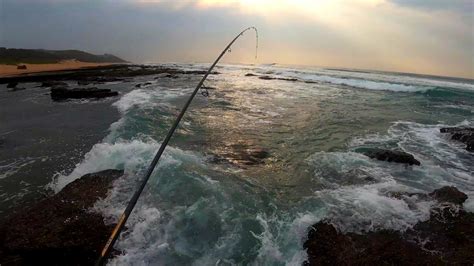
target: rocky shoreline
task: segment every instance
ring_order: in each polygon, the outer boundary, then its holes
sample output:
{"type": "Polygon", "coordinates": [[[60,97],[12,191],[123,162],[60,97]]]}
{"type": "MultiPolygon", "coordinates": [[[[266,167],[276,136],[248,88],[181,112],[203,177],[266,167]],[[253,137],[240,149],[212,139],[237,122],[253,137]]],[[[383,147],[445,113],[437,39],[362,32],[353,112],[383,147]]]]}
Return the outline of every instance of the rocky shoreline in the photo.
{"type": "Polygon", "coordinates": [[[113,225],[105,225],[101,214],[90,211],[95,202],[101,198],[105,198],[114,181],[123,175],[123,170],[107,170],[86,175],[69,184],[57,194],[40,201],[28,208],[20,211],[7,219],[0,227],[0,265],[93,265],[113,229],[113,225]]]}
{"type": "MultiPolygon", "coordinates": [[[[393,193],[389,196],[401,199],[414,197],[419,200],[432,200],[437,202],[431,210],[429,220],[420,222],[413,227],[404,232],[389,230],[381,230],[359,234],[339,232],[329,219],[321,221],[310,227],[304,246],[309,256],[304,265],[364,265],[369,264],[400,265],[470,265],[474,260],[474,220],[474,214],[464,210],[462,205],[467,199],[467,195],[452,187],[443,187],[427,194],[415,193],[393,193]]],[[[27,265],[36,264],[59,265],[90,265],[94,263],[113,228],[113,225],[105,225],[102,215],[91,210],[96,201],[106,196],[114,181],[123,175],[123,170],[106,170],[86,175],[69,184],[57,194],[43,200],[24,210],[19,211],[4,222],[0,227],[0,265],[27,265]]]]}
{"type": "Polygon", "coordinates": [[[474,259],[474,214],[464,210],[462,205],[468,196],[453,187],[444,187],[427,194],[410,194],[396,193],[392,196],[400,198],[406,197],[429,198],[438,202],[431,210],[429,220],[417,223],[414,227],[404,232],[389,230],[380,230],[363,234],[339,232],[330,220],[321,221],[312,226],[308,233],[308,237],[304,244],[309,258],[304,265],[436,265],[472,265],[474,259]]]}

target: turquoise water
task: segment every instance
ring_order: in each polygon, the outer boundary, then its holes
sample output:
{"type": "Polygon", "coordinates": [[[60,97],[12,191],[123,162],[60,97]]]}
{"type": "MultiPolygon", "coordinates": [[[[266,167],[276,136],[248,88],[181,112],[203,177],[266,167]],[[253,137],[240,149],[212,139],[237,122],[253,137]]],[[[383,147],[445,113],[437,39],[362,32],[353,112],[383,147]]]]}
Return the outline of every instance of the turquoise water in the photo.
{"type": "MultiPolygon", "coordinates": [[[[444,125],[474,126],[474,81],[387,73],[341,71],[307,67],[223,65],[216,69],[222,74],[209,77],[210,97],[197,96],[162,158],[116,246],[123,254],[110,261],[110,265],[179,265],[183,264],[206,265],[300,265],[306,258],[302,247],[309,226],[322,219],[331,219],[340,230],[358,232],[385,228],[405,230],[417,222],[428,218],[431,201],[391,198],[388,193],[400,191],[427,192],[445,185],[454,185],[472,197],[474,193],[474,156],[463,149],[463,144],[454,142],[438,131],[444,125]],[[414,155],[423,165],[414,167],[371,160],[358,152],[371,147],[401,149],[414,155]],[[212,162],[212,156],[235,152],[236,147],[262,148],[271,154],[261,165],[246,165],[212,162]],[[244,77],[247,73],[299,79],[295,82],[280,80],[262,80],[255,77],[244,77]]],[[[95,210],[103,213],[109,222],[116,222],[178,112],[200,77],[184,75],[176,79],[142,77],[133,82],[152,82],[140,89],[133,85],[112,105],[120,111],[122,117],[110,126],[108,136],[93,147],[70,174],[57,176],[51,186],[57,190],[84,174],[110,168],[124,169],[127,175],[116,182],[110,195],[96,204],[95,210]]],[[[202,70],[206,65],[180,64],[173,67],[202,70]]],[[[464,204],[469,211],[474,211],[474,202],[470,200],[464,204]]]]}

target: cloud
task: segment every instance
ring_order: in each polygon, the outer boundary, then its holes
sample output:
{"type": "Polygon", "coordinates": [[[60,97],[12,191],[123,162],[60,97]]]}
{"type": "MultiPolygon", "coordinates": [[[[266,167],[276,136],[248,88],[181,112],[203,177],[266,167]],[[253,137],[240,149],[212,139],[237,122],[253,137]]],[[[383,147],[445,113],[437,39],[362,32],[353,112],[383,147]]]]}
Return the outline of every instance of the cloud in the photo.
{"type": "MultiPolygon", "coordinates": [[[[324,66],[362,68],[470,77],[474,77],[472,21],[460,18],[456,10],[461,6],[441,8],[441,4],[434,0],[431,6],[423,2],[396,0],[236,0],[225,1],[207,0],[186,1],[150,0],[0,0],[0,46],[55,49],[80,49],[98,53],[113,53],[135,62],[194,61],[209,62],[236,33],[248,26],[258,26],[260,37],[259,62],[270,62],[324,66]]],[[[254,63],[254,38],[250,34],[242,38],[225,60],[231,62],[254,63]]]]}
{"type": "Polygon", "coordinates": [[[474,1],[470,0],[428,0],[430,1],[422,0],[390,0],[395,4],[403,6],[421,9],[427,11],[451,11],[468,14],[472,14],[474,11],[474,1]]]}

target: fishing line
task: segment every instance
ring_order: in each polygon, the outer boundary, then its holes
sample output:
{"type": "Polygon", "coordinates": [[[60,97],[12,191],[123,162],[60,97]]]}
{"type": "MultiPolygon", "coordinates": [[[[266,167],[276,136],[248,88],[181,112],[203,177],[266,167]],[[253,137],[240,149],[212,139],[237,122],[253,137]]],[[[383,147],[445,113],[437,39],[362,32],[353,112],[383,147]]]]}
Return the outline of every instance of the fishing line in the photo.
{"type": "MultiPolygon", "coordinates": [[[[258,44],[258,30],[254,27],[250,27],[245,29],[234,38],[225,48],[210,67],[196,87],[180,112],[161,145],[154,158],[149,166],[143,179],[140,185],[132,197],[111,234],[98,259],[95,265],[103,265],[110,254],[116,241],[135,206],[146,184],[154,170],[169,141],[179,124],[186,111],[197,93],[210,73],[226,52],[228,52],[235,41],[242,36],[243,36],[246,31],[254,29],[256,36],[256,48],[255,59],[257,58],[258,44]]],[[[205,94],[209,95],[207,88],[205,94]]]]}

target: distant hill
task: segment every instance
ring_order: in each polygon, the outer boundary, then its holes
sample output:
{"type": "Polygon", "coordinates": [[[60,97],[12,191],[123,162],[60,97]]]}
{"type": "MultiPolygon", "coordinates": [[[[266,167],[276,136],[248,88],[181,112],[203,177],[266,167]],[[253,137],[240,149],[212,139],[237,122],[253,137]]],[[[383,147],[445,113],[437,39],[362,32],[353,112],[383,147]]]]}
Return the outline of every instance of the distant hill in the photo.
{"type": "Polygon", "coordinates": [[[78,50],[55,50],[33,49],[17,49],[0,47],[0,64],[7,64],[30,63],[34,64],[55,63],[65,60],[76,60],[84,62],[97,63],[124,63],[128,62],[111,54],[97,55],[78,50]]]}

